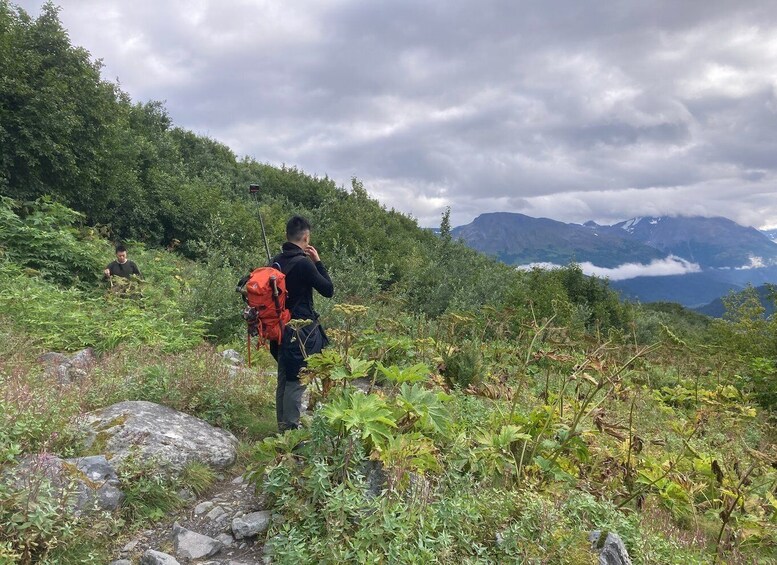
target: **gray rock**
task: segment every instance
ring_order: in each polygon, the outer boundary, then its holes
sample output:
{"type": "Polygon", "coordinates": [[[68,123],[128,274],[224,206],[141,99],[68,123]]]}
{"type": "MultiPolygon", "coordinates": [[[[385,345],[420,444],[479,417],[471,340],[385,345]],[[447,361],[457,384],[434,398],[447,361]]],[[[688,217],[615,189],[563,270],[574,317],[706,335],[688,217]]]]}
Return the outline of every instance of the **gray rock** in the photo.
{"type": "Polygon", "coordinates": [[[199,515],[207,512],[211,510],[215,506],[214,502],[210,501],[206,501],[197,505],[194,509],[194,514],[199,515]]]}
{"type": "Polygon", "coordinates": [[[90,488],[96,488],[96,500],[99,508],[105,510],[116,510],[124,499],[124,494],[119,488],[119,480],[116,471],[111,463],[103,455],[66,459],[65,463],[73,465],[84,475],[78,479],[85,482],[84,477],[92,483],[87,483],[90,488]]]}
{"type": "Polygon", "coordinates": [[[226,548],[227,548],[231,547],[234,543],[234,538],[230,535],[226,533],[221,533],[223,534],[218,535],[216,539],[221,542],[224,546],[226,548]]]}
{"type": "Polygon", "coordinates": [[[310,406],[310,402],[311,392],[310,387],[305,387],[300,402],[300,413],[304,413],[308,411],[308,407],[310,406]]]}
{"type": "Polygon", "coordinates": [[[206,516],[208,519],[215,522],[219,522],[224,521],[227,516],[227,512],[221,506],[215,506],[206,516]]]}
{"type": "Polygon", "coordinates": [[[70,367],[68,363],[63,364],[59,365],[47,369],[47,374],[56,378],[57,382],[62,385],[69,384],[72,382],[70,371],[70,367]]]}
{"type": "Polygon", "coordinates": [[[179,561],[172,556],[168,554],[149,549],[143,555],[140,561],[140,565],[180,565],[179,561]]]}
{"type": "Polygon", "coordinates": [[[369,393],[372,386],[372,379],[368,377],[360,377],[350,381],[350,385],[354,387],[358,390],[366,394],[369,393]]]}
{"type": "Polygon", "coordinates": [[[224,547],[223,543],[217,540],[192,531],[175,524],[173,529],[174,543],[176,555],[184,559],[200,559],[213,556],[217,553],[224,547]]]}
{"type": "Polygon", "coordinates": [[[241,539],[254,536],[266,531],[269,527],[271,519],[271,511],[259,511],[234,518],[232,522],[232,528],[233,534],[236,539],[241,539]]]}
{"type": "Polygon", "coordinates": [[[588,536],[594,550],[599,551],[599,565],[632,565],[631,561],[624,543],[618,534],[611,532],[605,532],[605,539],[601,540],[602,532],[597,529],[588,536]]]}
{"type": "Polygon", "coordinates": [[[119,559],[121,560],[116,560],[109,563],[109,565],[132,565],[132,561],[124,559],[119,559]]]}
{"type": "Polygon", "coordinates": [[[62,353],[52,352],[45,353],[38,357],[38,362],[42,363],[45,367],[46,374],[55,378],[61,384],[68,384],[75,380],[85,377],[92,368],[96,362],[96,357],[92,348],[88,348],[78,352],[71,357],[68,357],[62,353]]]}
{"type": "Polygon", "coordinates": [[[382,462],[380,461],[369,460],[363,465],[362,472],[364,474],[367,485],[367,498],[375,498],[381,495],[384,489],[387,488],[387,476],[383,468],[382,462]]]}
{"type": "Polygon", "coordinates": [[[184,488],[179,490],[177,494],[179,498],[183,501],[187,503],[192,502],[196,500],[196,494],[189,489],[184,488]]]}
{"type": "Polygon", "coordinates": [[[48,366],[55,366],[63,364],[69,362],[69,358],[65,355],[61,353],[55,352],[46,352],[37,357],[37,361],[42,364],[48,366]]]}
{"type": "Polygon", "coordinates": [[[221,353],[224,360],[234,365],[238,365],[243,363],[243,359],[240,353],[233,349],[227,349],[221,353]]]}
{"type": "Polygon", "coordinates": [[[127,553],[131,552],[132,551],[136,548],[140,540],[136,539],[129,542],[122,548],[122,552],[127,553]]]}
{"type": "Polygon", "coordinates": [[[114,471],[103,457],[64,460],[50,454],[40,454],[26,457],[5,475],[4,479],[17,491],[26,492],[32,503],[36,503],[39,497],[47,493],[54,497],[65,500],[67,508],[77,516],[94,509],[103,510],[116,510],[125,496],[118,488],[118,480],[114,471]],[[38,488],[38,485],[47,485],[46,488],[38,488]]]}
{"type": "Polygon", "coordinates": [[[87,447],[98,447],[115,466],[131,455],[144,460],[151,460],[164,469],[175,473],[180,472],[187,463],[195,461],[220,469],[228,467],[235,461],[237,440],[230,432],[216,428],[199,419],[164,406],[144,401],[125,401],[86,415],[87,431],[87,447]]]}
{"type": "Polygon", "coordinates": [[[93,348],[89,347],[78,352],[71,357],[69,361],[71,367],[85,372],[91,370],[97,361],[93,348]]]}
{"type": "Polygon", "coordinates": [[[69,367],[67,370],[67,375],[70,381],[77,381],[86,377],[88,373],[86,370],[81,369],[73,367],[69,367]]]}

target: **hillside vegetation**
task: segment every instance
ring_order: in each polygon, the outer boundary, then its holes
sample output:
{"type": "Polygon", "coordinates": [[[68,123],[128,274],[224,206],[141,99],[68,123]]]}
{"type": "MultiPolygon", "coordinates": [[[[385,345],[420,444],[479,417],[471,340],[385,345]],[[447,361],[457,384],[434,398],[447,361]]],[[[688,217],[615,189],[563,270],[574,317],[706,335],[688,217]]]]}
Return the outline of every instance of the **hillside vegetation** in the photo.
{"type": "MultiPolygon", "coordinates": [[[[116,85],[103,81],[87,53],[71,45],[50,4],[36,19],[0,0],[0,138],[0,474],[8,478],[29,454],[84,455],[83,414],[122,400],[146,400],[170,406],[232,431],[241,439],[239,466],[269,496],[278,517],[266,535],[276,563],[595,563],[587,535],[593,529],[619,532],[635,563],[771,563],[777,550],[777,445],[772,416],[777,405],[775,320],[750,296],[729,300],[726,318],[715,321],[671,304],[637,306],[621,303],[605,281],[584,276],[575,264],[557,271],[515,271],[454,241],[444,213],[439,237],[419,228],[413,219],[378,204],[356,178],[348,189],[297,170],[237,158],[225,145],[173,126],[161,103],[133,103],[116,85]],[[286,218],[295,212],[308,216],[314,225],[313,239],[333,277],[336,299],[316,301],[333,346],[310,359],[306,377],[316,406],[301,430],[275,435],[272,359],[260,351],[254,373],[228,374],[217,353],[226,347],[243,348],[245,336],[234,282],[251,266],[265,262],[258,213],[264,217],[272,250],[281,245],[286,218]],[[101,354],[97,367],[74,382],[56,382],[36,360],[45,351],[74,352],[89,345],[101,354]],[[100,275],[116,241],[126,242],[145,279],[112,288],[100,275]],[[255,203],[245,193],[249,181],[263,186],[255,203]],[[377,471],[385,478],[380,493],[369,489],[377,471]]],[[[126,538],[184,503],[174,494],[183,486],[202,492],[213,480],[213,472],[196,468],[173,480],[152,467],[126,467],[119,475],[128,497],[120,512],[76,517],[44,486],[0,481],[0,563],[106,563],[126,538]]]]}

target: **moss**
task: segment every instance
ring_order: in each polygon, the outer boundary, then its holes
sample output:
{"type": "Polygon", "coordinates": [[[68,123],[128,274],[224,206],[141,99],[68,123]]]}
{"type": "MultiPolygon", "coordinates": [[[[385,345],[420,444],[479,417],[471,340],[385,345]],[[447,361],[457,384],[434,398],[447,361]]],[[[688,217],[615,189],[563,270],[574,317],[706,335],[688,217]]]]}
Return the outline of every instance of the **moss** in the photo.
{"type": "Polygon", "coordinates": [[[85,451],[85,455],[105,455],[108,460],[111,456],[107,453],[107,445],[112,435],[104,431],[100,431],[95,435],[94,439],[85,451]]]}
{"type": "Polygon", "coordinates": [[[92,480],[82,471],[75,465],[67,462],[63,462],[63,473],[70,479],[81,481],[93,490],[97,490],[102,486],[102,482],[97,482],[92,480]]]}
{"type": "Polygon", "coordinates": [[[121,414],[106,422],[96,428],[98,432],[109,429],[116,426],[122,425],[126,422],[128,418],[128,414],[121,414]]]}
{"type": "Polygon", "coordinates": [[[108,431],[113,428],[124,424],[128,418],[128,414],[121,414],[102,424],[94,428],[96,433],[92,439],[87,444],[84,455],[105,455],[108,460],[113,455],[107,451],[107,445],[113,434],[108,431]]]}

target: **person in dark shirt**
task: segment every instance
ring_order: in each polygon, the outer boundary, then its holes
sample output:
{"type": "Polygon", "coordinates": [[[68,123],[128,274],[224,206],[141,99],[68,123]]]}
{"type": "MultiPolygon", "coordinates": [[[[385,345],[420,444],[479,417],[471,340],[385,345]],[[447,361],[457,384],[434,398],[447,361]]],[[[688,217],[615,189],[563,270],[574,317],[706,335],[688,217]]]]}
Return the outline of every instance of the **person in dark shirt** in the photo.
{"type": "Polygon", "coordinates": [[[127,259],[127,249],[122,245],[118,245],[115,250],[116,256],[116,260],[110,263],[103,271],[105,278],[109,278],[112,276],[117,276],[125,278],[130,278],[131,275],[135,275],[141,278],[141,274],[137,266],[134,262],[127,259]]]}
{"type": "Polygon", "coordinates": [[[279,431],[299,428],[302,396],[306,388],[299,380],[299,371],[306,365],[305,358],[322,350],[329,343],[318,320],[313,301],[313,289],[328,299],[334,295],[334,286],[321,260],[318,252],[310,243],[311,224],[302,216],[294,216],[287,222],[286,233],[287,241],[283,244],[281,253],[272,259],[272,264],[286,274],[286,286],[288,293],[286,305],[291,312],[292,319],[311,320],[310,324],[298,330],[286,326],[280,346],[271,341],[271,353],[278,363],[278,375],[276,393],[276,413],[279,431]]]}

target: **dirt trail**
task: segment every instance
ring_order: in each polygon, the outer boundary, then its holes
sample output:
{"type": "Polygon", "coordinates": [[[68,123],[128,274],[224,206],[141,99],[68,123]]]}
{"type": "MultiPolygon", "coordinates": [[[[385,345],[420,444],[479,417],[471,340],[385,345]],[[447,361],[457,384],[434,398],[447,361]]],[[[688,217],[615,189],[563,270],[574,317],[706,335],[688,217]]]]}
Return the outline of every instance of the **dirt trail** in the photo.
{"type": "Polygon", "coordinates": [[[269,558],[265,560],[263,550],[264,534],[245,539],[235,539],[232,534],[232,520],[236,517],[266,509],[267,504],[263,496],[255,493],[254,487],[243,480],[242,475],[227,474],[199,497],[192,497],[184,508],[174,511],[171,515],[150,528],[135,535],[117,551],[115,559],[126,559],[136,564],[148,549],[164,552],[176,557],[180,563],[192,563],[214,565],[251,565],[269,563],[269,558]],[[173,528],[175,523],[187,529],[223,542],[225,547],[214,556],[196,560],[187,560],[176,555],[173,538],[173,528]]]}

